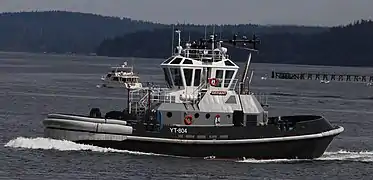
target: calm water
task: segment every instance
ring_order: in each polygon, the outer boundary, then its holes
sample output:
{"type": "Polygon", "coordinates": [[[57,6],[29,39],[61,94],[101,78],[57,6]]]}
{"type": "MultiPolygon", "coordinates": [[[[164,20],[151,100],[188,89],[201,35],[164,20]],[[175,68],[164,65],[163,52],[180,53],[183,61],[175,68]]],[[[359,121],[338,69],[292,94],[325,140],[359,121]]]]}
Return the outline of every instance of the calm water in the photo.
{"type": "MultiPolygon", "coordinates": [[[[72,142],[47,139],[42,138],[43,132],[41,121],[49,113],[53,112],[78,113],[87,114],[92,107],[99,107],[104,111],[115,109],[121,110],[125,105],[123,90],[97,88],[101,75],[105,74],[109,67],[122,63],[123,59],[117,58],[83,57],[77,57],[12,53],[0,53],[0,178],[5,179],[156,179],[372,179],[373,163],[373,146],[371,129],[373,128],[373,89],[359,83],[351,83],[333,82],[329,84],[321,84],[316,81],[263,80],[259,77],[274,70],[338,72],[365,74],[370,74],[373,69],[363,68],[354,68],[252,64],[255,74],[252,91],[269,94],[270,114],[275,115],[306,114],[322,114],[333,123],[345,126],[345,132],[335,139],[325,154],[319,159],[306,161],[292,160],[273,160],[269,161],[247,160],[238,162],[169,157],[144,153],[123,151],[76,144],[72,142]]],[[[134,59],[135,69],[140,72],[144,81],[161,81],[163,77],[158,65],[162,60],[152,59],[134,59]]]]}

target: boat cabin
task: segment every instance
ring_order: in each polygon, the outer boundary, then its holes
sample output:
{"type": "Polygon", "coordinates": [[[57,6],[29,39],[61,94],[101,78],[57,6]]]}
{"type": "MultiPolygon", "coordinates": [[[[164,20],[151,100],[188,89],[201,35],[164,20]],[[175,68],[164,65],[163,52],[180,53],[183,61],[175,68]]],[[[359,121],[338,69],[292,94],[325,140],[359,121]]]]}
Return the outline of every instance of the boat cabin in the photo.
{"type": "Polygon", "coordinates": [[[226,90],[230,89],[234,89],[235,85],[237,81],[236,77],[239,67],[229,59],[222,59],[209,63],[205,63],[202,59],[194,59],[177,55],[179,56],[173,56],[164,61],[161,65],[164,73],[165,80],[168,86],[173,89],[184,89],[192,87],[197,88],[203,85],[204,82],[208,82],[211,88],[226,90]]]}

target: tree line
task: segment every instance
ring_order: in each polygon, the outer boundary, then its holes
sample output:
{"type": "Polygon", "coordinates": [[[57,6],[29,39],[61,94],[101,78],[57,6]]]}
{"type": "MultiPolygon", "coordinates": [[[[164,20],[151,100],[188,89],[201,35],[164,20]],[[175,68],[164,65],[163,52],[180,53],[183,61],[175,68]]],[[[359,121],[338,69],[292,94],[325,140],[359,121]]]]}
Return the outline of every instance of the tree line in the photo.
{"type": "MultiPolygon", "coordinates": [[[[33,12],[0,13],[0,51],[15,51],[45,53],[59,53],[94,54],[105,56],[122,56],[164,58],[171,54],[172,25],[134,20],[128,18],[110,17],[92,14],[61,11],[46,11],[38,12],[33,12]]],[[[373,42],[373,25],[372,21],[361,20],[344,26],[332,27],[320,27],[281,25],[272,26],[249,24],[224,25],[216,26],[210,25],[176,24],[175,27],[181,29],[184,40],[197,40],[205,35],[205,28],[209,34],[214,31],[219,37],[229,38],[234,34],[250,36],[254,33],[259,36],[262,42],[256,62],[337,65],[371,66],[373,55],[370,49],[373,42]]],[[[247,53],[234,49],[229,49],[231,55],[238,60],[246,60],[247,53]]]]}
{"type": "MultiPolygon", "coordinates": [[[[343,26],[333,27],[317,32],[310,33],[290,32],[262,33],[256,33],[262,41],[258,47],[260,51],[255,62],[270,63],[303,64],[326,65],[349,66],[373,66],[373,22],[369,20],[362,20],[343,26]]],[[[172,37],[170,28],[165,29],[157,29],[150,31],[140,31],[104,40],[97,49],[97,54],[104,56],[150,57],[163,58],[170,56],[171,52],[172,37]]],[[[229,49],[231,56],[238,60],[247,60],[247,54],[241,50],[233,49],[229,49]]],[[[182,35],[184,40],[189,38],[197,40],[201,37],[205,37],[203,33],[195,31],[191,32],[185,31],[182,35]]],[[[221,36],[230,38],[234,33],[230,31],[224,31],[221,36]]],[[[255,32],[245,32],[240,35],[245,35],[249,38],[255,32]]]]}

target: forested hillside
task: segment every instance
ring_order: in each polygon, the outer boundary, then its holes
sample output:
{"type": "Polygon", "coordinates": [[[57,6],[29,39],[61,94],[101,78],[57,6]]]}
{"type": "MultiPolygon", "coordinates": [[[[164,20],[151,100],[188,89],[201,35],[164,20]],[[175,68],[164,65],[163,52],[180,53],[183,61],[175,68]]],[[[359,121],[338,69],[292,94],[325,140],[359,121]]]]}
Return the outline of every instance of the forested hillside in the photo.
{"type": "MultiPolygon", "coordinates": [[[[151,30],[159,28],[168,28],[172,26],[143,21],[137,21],[126,18],[110,17],[84,13],[57,11],[49,11],[47,12],[32,12],[4,13],[0,14],[0,51],[19,51],[32,52],[65,53],[71,52],[76,53],[85,54],[94,52],[97,46],[105,39],[114,37],[143,30],[151,30]]],[[[317,27],[278,26],[272,26],[246,25],[223,25],[222,29],[233,31],[245,31],[254,30],[261,33],[296,32],[309,34],[325,30],[325,28],[317,27]]],[[[186,30],[204,32],[204,25],[193,25],[188,24],[183,26],[186,30]]]]}
{"type": "Polygon", "coordinates": [[[97,15],[80,13],[57,11],[52,11],[48,12],[31,12],[9,13],[4,13],[0,14],[0,50],[5,51],[45,52],[65,53],[69,52],[80,53],[91,53],[99,44],[104,39],[127,33],[135,32],[139,30],[149,30],[155,28],[164,28],[164,25],[141,21],[135,21],[127,18],[107,17],[97,15]]]}
{"type": "MultiPolygon", "coordinates": [[[[365,66],[373,66],[373,22],[361,20],[349,25],[330,28],[325,31],[310,33],[291,32],[263,33],[252,32],[241,33],[241,35],[251,36],[251,34],[255,33],[261,38],[260,53],[255,62],[281,63],[304,64],[334,65],[365,66]]],[[[124,35],[103,41],[97,49],[97,54],[105,56],[124,56],[147,57],[154,57],[163,58],[169,56],[171,51],[171,31],[170,27],[165,29],[158,29],[151,31],[141,31],[124,35]]],[[[190,34],[191,39],[197,40],[205,34],[198,32],[183,31],[183,39],[188,39],[190,34]]],[[[232,50],[230,54],[234,57],[240,60],[246,60],[246,54],[236,50],[232,50]]],[[[230,31],[224,31],[221,36],[229,38],[234,34],[230,31]]]]}
{"type": "MultiPolygon", "coordinates": [[[[171,52],[171,44],[172,26],[143,21],[138,21],[127,18],[109,17],[91,14],[60,11],[50,11],[46,12],[0,13],[0,51],[13,51],[51,53],[68,53],[87,54],[96,53],[103,56],[127,56],[140,57],[163,58],[169,56],[171,52]]],[[[373,66],[373,22],[369,21],[358,21],[348,25],[329,28],[325,27],[314,27],[281,25],[269,26],[250,24],[229,25],[215,26],[215,33],[219,36],[229,38],[234,34],[250,36],[254,33],[260,37],[262,43],[259,47],[261,51],[255,62],[309,64],[340,65],[373,66]]],[[[178,24],[174,26],[182,30],[184,40],[190,39],[197,40],[204,35],[206,25],[178,24]]],[[[239,50],[230,49],[230,54],[238,60],[246,60],[246,53],[239,50]]],[[[208,34],[212,33],[213,25],[207,26],[208,34]]]]}

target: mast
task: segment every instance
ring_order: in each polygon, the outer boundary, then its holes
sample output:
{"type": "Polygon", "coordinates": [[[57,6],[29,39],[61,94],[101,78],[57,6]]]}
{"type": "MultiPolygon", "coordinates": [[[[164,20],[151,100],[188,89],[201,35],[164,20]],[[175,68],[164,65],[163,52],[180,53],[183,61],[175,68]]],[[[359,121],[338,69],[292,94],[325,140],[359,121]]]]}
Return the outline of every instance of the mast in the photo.
{"type": "Polygon", "coordinates": [[[214,49],[215,40],[214,42],[215,39],[215,23],[213,26],[213,32],[211,36],[212,42],[212,52],[214,49]]]}
{"type": "Polygon", "coordinates": [[[240,89],[241,91],[240,93],[242,94],[244,90],[244,85],[248,74],[251,58],[251,53],[250,51],[248,59],[245,65],[244,71],[242,76],[240,85],[241,85],[240,89]]]}
{"type": "Polygon", "coordinates": [[[177,47],[178,53],[177,51],[178,55],[180,55],[182,50],[181,41],[181,31],[179,30],[174,31],[178,34],[178,42],[177,47]]]}
{"type": "Polygon", "coordinates": [[[178,46],[181,46],[181,32],[182,31],[178,30],[176,32],[178,35],[178,46]]]}
{"type": "Polygon", "coordinates": [[[172,36],[171,49],[171,57],[173,55],[174,51],[173,52],[174,44],[173,46],[174,40],[174,30],[175,32],[174,28],[174,24],[172,24],[172,36]]]}

